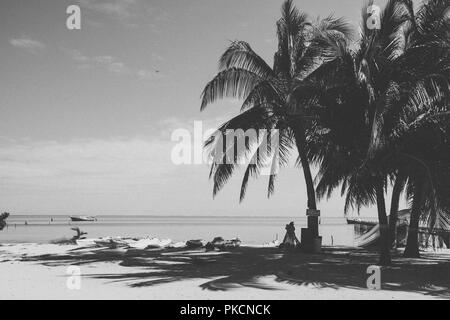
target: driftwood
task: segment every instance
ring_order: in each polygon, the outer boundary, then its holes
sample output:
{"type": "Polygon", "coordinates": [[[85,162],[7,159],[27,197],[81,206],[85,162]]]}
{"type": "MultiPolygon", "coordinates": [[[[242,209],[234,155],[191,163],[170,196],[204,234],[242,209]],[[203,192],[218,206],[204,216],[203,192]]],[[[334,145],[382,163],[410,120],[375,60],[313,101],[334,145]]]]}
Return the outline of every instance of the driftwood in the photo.
{"type": "Polygon", "coordinates": [[[79,227],[74,227],[70,229],[74,231],[77,233],[75,236],[73,236],[71,240],[74,241],[81,239],[85,239],[84,235],[87,235],[87,232],[84,232],[79,229],[79,227]]]}

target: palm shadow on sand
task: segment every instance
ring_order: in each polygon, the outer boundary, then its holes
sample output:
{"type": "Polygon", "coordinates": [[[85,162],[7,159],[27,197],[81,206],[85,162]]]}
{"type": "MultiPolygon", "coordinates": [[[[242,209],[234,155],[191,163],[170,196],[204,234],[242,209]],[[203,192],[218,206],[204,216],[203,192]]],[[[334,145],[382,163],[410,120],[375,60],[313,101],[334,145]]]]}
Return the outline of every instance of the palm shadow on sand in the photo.
{"type": "MultiPolygon", "coordinates": [[[[202,249],[195,250],[179,249],[151,250],[120,250],[108,249],[86,250],[74,250],[62,255],[47,255],[22,259],[42,263],[48,266],[83,265],[98,262],[111,262],[130,268],[130,272],[122,272],[114,274],[91,274],[87,276],[112,281],[125,281],[130,287],[147,287],[179,281],[197,279],[205,281],[200,284],[201,289],[216,291],[236,290],[241,287],[249,287],[267,290],[283,290],[282,286],[276,283],[287,283],[295,285],[311,285],[318,288],[353,288],[366,290],[367,266],[377,264],[378,256],[376,252],[358,249],[340,248],[327,249],[321,254],[284,253],[275,248],[243,248],[227,252],[206,252],[202,249]],[[139,272],[131,271],[138,266],[139,272]],[[268,283],[267,277],[274,279],[268,283]]],[[[393,266],[381,269],[382,290],[417,292],[443,298],[450,298],[450,260],[434,254],[425,254],[423,259],[402,259],[399,254],[393,256],[393,266]]]]}

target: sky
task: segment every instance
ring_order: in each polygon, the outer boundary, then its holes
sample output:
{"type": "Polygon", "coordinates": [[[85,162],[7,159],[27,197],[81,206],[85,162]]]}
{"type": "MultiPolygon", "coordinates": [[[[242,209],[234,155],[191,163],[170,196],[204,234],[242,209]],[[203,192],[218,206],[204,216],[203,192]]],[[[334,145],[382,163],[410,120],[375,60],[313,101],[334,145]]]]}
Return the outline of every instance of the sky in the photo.
{"type": "MultiPolygon", "coordinates": [[[[306,193],[301,169],[291,166],[282,170],[278,179],[274,196],[268,200],[266,194],[267,177],[250,182],[246,199],[239,205],[240,175],[236,175],[216,198],[212,198],[212,182],[208,179],[209,169],[206,164],[176,165],[171,160],[171,153],[176,143],[170,139],[175,129],[191,129],[195,121],[203,121],[204,129],[214,128],[239,111],[239,101],[229,100],[211,105],[205,112],[200,112],[200,95],[204,86],[216,74],[218,58],[232,40],[245,40],[271,65],[277,45],[275,39],[275,23],[280,14],[281,0],[73,0],[2,0],[0,4],[0,194],[0,210],[18,214],[111,214],[304,216],[306,208],[306,193]],[[66,8],[73,3],[81,7],[81,30],[69,30],[66,26],[66,8]]],[[[295,0],[297,7],[312,17],[333,15],[343,16],[357,28],[363,2],[359,0],[295,0]]],[[[338,192],[329,199],[318,204],[323,216],[343,216],[343,201],[338,192]]],[[[361,214],[375,215],[375,208],[365,208],[361,214]]]]}

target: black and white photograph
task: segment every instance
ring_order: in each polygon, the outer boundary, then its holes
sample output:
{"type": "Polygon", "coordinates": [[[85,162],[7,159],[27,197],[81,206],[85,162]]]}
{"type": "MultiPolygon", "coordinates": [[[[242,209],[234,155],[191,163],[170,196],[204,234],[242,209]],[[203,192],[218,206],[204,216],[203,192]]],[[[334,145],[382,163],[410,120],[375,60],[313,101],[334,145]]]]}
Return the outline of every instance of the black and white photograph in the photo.
{"type": "Polygon", "coordinates": [[[181,317],[214,318],[220,316],[254,315],[275,316],[270,301],[317,300],[450,300],[450,0],[0,0],[0,300],[182,300],[182,306],[170,310],[181,317]],[[210,301],[228,301],[218,307],[201,303],[210,301]]]}

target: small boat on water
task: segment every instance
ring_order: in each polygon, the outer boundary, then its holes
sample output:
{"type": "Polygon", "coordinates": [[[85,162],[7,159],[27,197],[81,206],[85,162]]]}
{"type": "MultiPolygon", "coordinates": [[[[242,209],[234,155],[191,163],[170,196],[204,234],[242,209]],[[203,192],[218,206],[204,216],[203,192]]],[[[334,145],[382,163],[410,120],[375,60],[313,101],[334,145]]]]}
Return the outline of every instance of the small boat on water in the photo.
{"type": "Polygon", "coordinates": [[[364,220],[360,218],[346,218],[347,222],[347,224],[357,224],[361,225],[374,226],[378,224],[378,222],[373,219],[364,220]]]}
{"type": "Polygon", "coordinates": [[[98,219],[92,216],[70,216],[71,221],[79,222],[96,221],[98,219]]]}

